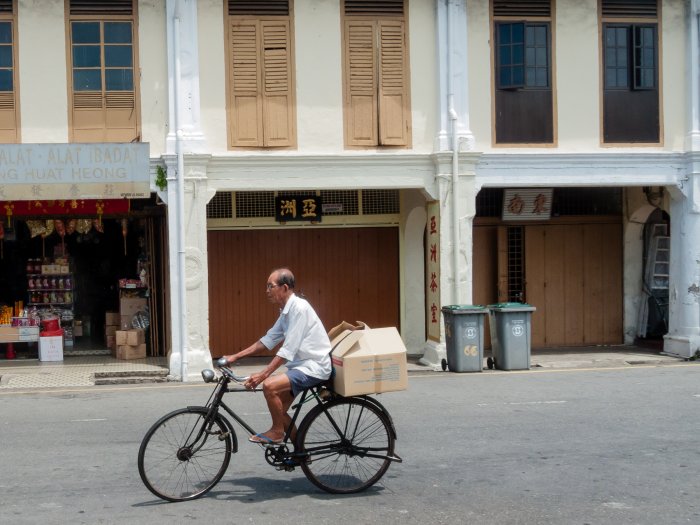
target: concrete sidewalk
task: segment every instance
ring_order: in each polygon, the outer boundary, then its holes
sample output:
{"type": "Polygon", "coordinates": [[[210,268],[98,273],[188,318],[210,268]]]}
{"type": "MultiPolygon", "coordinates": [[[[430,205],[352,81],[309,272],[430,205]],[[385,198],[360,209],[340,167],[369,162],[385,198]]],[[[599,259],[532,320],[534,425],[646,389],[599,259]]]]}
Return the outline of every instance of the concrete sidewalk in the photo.
{"type": "MultiPolygon", "coordinates": [[[[66,356],[62,362],[41,362],[35,359],[0,360],[0,391],[33,391],[37,389],[162,382],[167,381],[168,363],[166,358],[151,358],[130,361],[118,360],[110,356],[66,356]]],[[[658,349],[627,345],[600,347],[577,347],[541,350],[532,350],[530,373],[547,370],[613,368],[641,366],[663,366],[683,364],[692,365],[700,362],[686,360],[662,354],[658,349]]],[[[259,371],[269,362],[269,358],[250,358],[242,361],[235,368],[237,374],[244,376],[259,371]]],[[[418,363],[420,356],[408,356],[408,375],[425,374],[444,374],[440,367],[428,367],[418,363]]],[[[486,369],[486,359],[491,353],[486,352],[483,373],[509,373],[486,369]]]]}

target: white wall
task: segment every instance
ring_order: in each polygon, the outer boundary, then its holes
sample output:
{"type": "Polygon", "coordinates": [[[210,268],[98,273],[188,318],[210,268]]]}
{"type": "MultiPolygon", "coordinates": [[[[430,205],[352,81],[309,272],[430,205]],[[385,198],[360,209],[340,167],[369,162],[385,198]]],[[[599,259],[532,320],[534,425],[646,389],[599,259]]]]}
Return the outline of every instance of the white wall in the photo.
{"type": "Polygon", "coordinates": [[[150,143],[150,157],[158,157],[165,152],[165,138],[167,133],[168,119],[168,72],[166,40],[165,0],[140,0],[138,7],[138,39],[140,78],[141,121],[142,141],[150,143]]]}
{"type": "Polygon", "coordinates": [[[17,39],[20,105],[21,141],[27,143],[51,143],[68,142],[67,67],[66,39],[64,17],[64,0],[24,0],[19,2],[17,16],[18,24],[17,39]]]}

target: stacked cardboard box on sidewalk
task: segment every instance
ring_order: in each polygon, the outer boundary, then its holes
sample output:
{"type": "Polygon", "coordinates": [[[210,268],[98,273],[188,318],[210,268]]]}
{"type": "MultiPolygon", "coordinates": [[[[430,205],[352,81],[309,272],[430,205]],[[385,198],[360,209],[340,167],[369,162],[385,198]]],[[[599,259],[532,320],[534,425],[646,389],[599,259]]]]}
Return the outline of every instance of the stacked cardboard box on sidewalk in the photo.
{"type": "Polygon", "coordinates": [[[116,352],[116,332],[119,328],[119,322],[120,317],[118,312],[105,312],[105,342],[106,346],[110,349],[114,356],[116,352]]]}
{"type": "Polygon", "coordinates": [[[145,331],[140,329],[133,329],[129,330],[118,330],[116,333],[116,358],[128,360],[131,359],[141,359],[146,357],[145,331]]]}

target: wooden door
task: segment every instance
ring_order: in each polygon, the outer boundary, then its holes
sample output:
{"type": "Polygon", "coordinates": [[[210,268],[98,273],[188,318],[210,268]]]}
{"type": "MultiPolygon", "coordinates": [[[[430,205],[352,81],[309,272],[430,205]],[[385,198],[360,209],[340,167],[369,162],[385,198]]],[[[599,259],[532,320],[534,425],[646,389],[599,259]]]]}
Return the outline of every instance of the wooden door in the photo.
{"type": "Polygon", "coordinates": [[[297,282],[297,292],[303,294],[315,308],[326,328],[330,328],[342,321],[364,321],[371,327],[399,326],[399,291],[398,230],[394,227],[299,229],[239,231],[208,231],[208,242],[210,311],[210,345],[213,358],[241,350],[262,336],[279,315],[278,307],[267,301],[264,286],[272,269],[287,265],[294,272],[297,282]]]}
{"type": "Polygon", "coordinates": [[[622,236],[620,223],[596,223],[571,225],[534,225],[525,227],[525,255],[526,301],[538,308],[532,317],[532,347],[604,344],[620,344],[623,340],[622,313],[622,236]]]}
{"type": "MultiPolygon", "coordinates": [[[[486,305],[498,302],[498,226],[473,226],[473,249],[472,280],[473,292],[472,303],[486,305]]],[[[490,348],[491,342],[488,316],[484,318],[484,348],[490,348]]]]}

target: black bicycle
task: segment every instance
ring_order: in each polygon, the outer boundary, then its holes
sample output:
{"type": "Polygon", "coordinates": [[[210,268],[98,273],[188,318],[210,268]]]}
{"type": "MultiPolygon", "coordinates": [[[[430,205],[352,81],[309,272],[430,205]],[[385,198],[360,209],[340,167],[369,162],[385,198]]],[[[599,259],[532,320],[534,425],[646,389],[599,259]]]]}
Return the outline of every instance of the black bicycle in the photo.
{"type": "MultiPolygon", "coordinates": [[[[303,390],[298,402],[293,407],[292,419],[281,444],[261,444],[267,462],[279,470],[292,471],[299,466],[312,484],[329,493],[342,494],[356,493],[366,489],[381,479],[391,463],[403,461],[394,452],[396,433],[392,419],[385,407],[374,398],[366,396],[344,397],[334,393],[329,382],[303,390]],[[302,419],[294,440],[291,435],[302,410],[310,401],[312,406],[302,419]]],[[[139,473],[146,487],[158,497],[170,501],[184,501],[201,497],[214,487],[226,472],[232,453],[238,452],[238,440],[233,427],[225,412],[251,435],[258,434],[222,400],[226,393],[248,391],[241,387],[231,388],[231,382],[242,384],[248,378],[235,375],[224,359],[217,362],[221,375],[209,369],[202,370],[204,382],[217,383],[205,406],[191,406],[173,411],[159,419],[147,432],[141,444],[138,456],[139,473]]]]}

